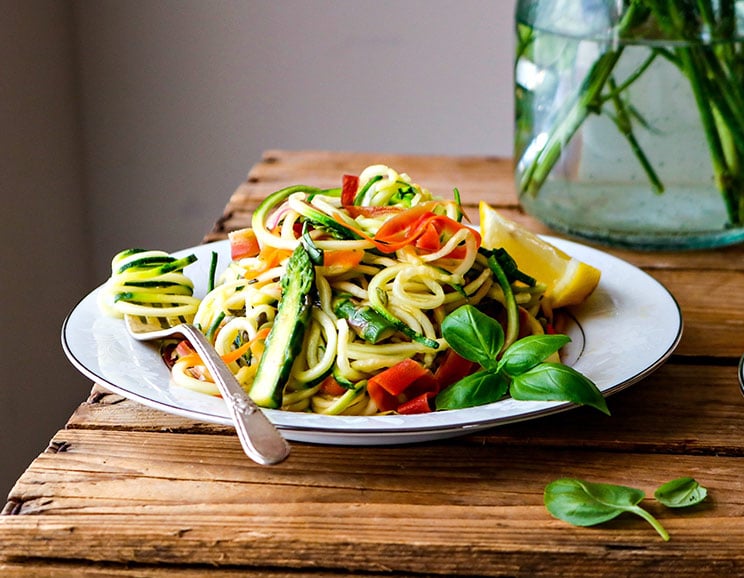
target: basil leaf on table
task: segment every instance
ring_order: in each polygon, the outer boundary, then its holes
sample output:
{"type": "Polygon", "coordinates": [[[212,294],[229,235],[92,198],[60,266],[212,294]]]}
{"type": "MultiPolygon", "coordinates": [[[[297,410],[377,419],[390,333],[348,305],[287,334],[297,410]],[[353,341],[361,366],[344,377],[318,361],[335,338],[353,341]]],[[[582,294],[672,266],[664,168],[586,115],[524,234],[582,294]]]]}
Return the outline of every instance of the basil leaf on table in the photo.
{"type": "Polygon", "coordinates": [[[514,377],[510,387],[511,396],[515,399],[525,401],[566,401],[593,407],[610,416],[606,401],[594,383],[579,372],[568,366],[558,363],[542,363],[526,372],[514,377]]]}
{"type": "Polygon", "coordinates": [[[435,406],[437,410],[458,409],[477,406],[498,401],[506,394],[509,384],[508,377],[501,373],[497,373],[486,370],[481,370],[462,379],[448,387],[438,394],[435,399],[435,406]]]}
{"type": "Polygon", "coordinates": [[[638,505],[646,497],[642,490],[625,486],[600,483],[594,483],[572,478],[563,478],[550,483],[546,487],[544,493],[544,503],[546,508],[554,517],[577,526],[591,526],[611,520],[625,512],[636,514],[648,522],[665,541],[669,540],[669,534],[656,518],[638,505]]]}
{"type": "Polygon", "coordinates": [[[552,335],[531,335],[518,340],[507,349],[502,356],[500,367],[510,375],[519,375],[535,367],[572,340],[566,335],[554,334],[552,335]]]}
{"type": "Polygon", "coordinates": [[[456,352],[463,357],[480,365],[486,369],[496,370],[498,366],[497,357],[504,343],[504,333],[500,324],[494,319],[470,305],[464,305],[449,314],[442,322],[442,334],[445,339],[456,352]]]}
{"type": "Polygon", "coordinates": [[[707,495],[707,489],[699,484],[697,481],[690,477],[681,477],[666,483],[661,486],[655,491],[654,496],[657,500],[665,506],[671,508],[680,508],[695,505],[703,501],[707,495]]]}

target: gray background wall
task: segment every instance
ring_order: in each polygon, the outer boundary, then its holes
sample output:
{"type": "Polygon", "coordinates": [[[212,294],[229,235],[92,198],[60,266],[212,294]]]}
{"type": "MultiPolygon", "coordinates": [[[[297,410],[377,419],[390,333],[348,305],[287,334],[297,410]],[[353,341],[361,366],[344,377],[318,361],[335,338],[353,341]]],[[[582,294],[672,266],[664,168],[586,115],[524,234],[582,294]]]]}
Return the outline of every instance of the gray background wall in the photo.
{"type": "Polygon", "coordinates": [[[91,384],[68,364],[58,344],[62,320],[79,299],[106,278],[110,256],[124,247],[139,246],[174,250],[195,244],[209,230],[230,195],[266,148],[317,149],[412,153],[510,155],[512,135],[512,27],[514,0],[21,0],[0,0],[3,17],[0,21],[0,192],[3,201],[0,253],[2,265],[0,387],[0,494],[6,495],[12,483],[88,393],[91,384]]]}

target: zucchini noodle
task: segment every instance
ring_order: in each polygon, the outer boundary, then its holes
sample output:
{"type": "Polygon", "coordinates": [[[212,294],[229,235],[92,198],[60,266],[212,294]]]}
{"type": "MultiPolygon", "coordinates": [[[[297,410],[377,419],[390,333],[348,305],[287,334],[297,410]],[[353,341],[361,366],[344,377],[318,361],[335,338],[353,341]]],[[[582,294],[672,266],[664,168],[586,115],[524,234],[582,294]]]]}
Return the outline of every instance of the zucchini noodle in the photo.
{"type": "Polygon", "coordinates": [[[196,260],[193,255],[178,259],[162,251],[148,251],[140,249],[129,249],[115,255],[111,264],[112,273],[98,294],[98,306],[109,316],[121,318],[126,314],[140,316],[166,316],[190,318],[195,314],[200,303],[199,299],[193,296],[193,283],[183,272],[184,267],[196,260]]]}
{"type": "MultiPolygon", "coordinates": [[[[281,409],[335,415],[369,415],[389,411],[403,411],[408,393],[397,394],[401,410],[387,408],[373,395],[372,383],[379,381],[388,369],[413,362],[436,381],[450,347],[442,335],[441,323],[447,314],[464,304],[475,305],[504,325],[507,321],[504,292],[489,266],[487,253],[481,253],[479,232],[461,223],[463,213],[458,201],[440,199],[412,181],[409,176],[384,165],[372,165],[356,177],[345,176],[342,188],[325,190],[298,184],[270,194],[253,214],[250,228],[231,233],[234,256],[237,238],[248,248],[238,253],[197,307],[181,273],[168,273],[164,279],[173,284],[166,299],[171,307],[193,307],[194,324],[206,334],[249,395],[263,358],[286,345],[286,353],[267,361],[275,372],[288,370],[286,383],[281,383],[281,409]],[[310,293],[297,296],[311,303],[310,313],[300,318],[280,314],[289,258],[299,250],[305,250],[311,261],[310,293]],[[288,343],[268,344],[275,329],[288,343]],[[286,323],[282,333],[276,327],[286,323]]],[[[521,311],[520,334],[541,333],[546,323],[540,306],[545,287],[513,280],[511,292],[521,311]]],[[[207,371],[194,356],[180,352],[172,368],[173,384],[211,395],[218,395],[207,371]]],[[[110,282],[107,303],[122,312],[124,306],[110,297],[131,284],[121,267],[129,256],[115,258],[116,274],[110,282]]],[[[144,298],[138,307],[148,307],[144,298]]]]}

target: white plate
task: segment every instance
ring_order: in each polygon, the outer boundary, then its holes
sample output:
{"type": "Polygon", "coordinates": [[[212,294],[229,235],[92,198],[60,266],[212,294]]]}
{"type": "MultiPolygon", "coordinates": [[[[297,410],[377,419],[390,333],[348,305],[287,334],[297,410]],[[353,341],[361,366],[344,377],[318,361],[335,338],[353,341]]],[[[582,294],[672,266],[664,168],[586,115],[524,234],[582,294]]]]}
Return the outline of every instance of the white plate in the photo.
{"type": "MultiPolygon", "coordinates": [[[[594,381],[605,397],[638,381],[659,367],[671,354],[681,338],[682,324],[681,312],[674,298],[661,284],[639,269],[619,259],[584,245],[552,237],[546,239],[568,253],[600,269],[602,274],[599,286],[585,303],[572,311],[575,320],[567,332],[573,339],[567,347],[565,361],[594,381]]],[[[114,392],[157,409],[196,420],[230,425],[231,421],[221,399],[169,385],[169,372],[160,357],[156,345],[136,341],[129,337],[122,321],[102,315],[97,306],[98,288],[84,298],[67,317],[62,329],[62,344],[67,357],[83,374],[114,392]]],[[[334,416],[266,410],[268,416],[290,440],[343,445],[368,445],[408,443],[451,437],[504,424],[535,418],[572,408],[574,404],[559,402],[530,402],[505,399],[494,403],[473,408],[414,415],[354,416],[334,416]]],[[[199,260],[185,270],[194,281],[196,296],[204,296],[212,252],[220,256],[218,271],[229,262],[229,246],[226,240],[179,251],[175,255],[196,254],[199,260]]]]}

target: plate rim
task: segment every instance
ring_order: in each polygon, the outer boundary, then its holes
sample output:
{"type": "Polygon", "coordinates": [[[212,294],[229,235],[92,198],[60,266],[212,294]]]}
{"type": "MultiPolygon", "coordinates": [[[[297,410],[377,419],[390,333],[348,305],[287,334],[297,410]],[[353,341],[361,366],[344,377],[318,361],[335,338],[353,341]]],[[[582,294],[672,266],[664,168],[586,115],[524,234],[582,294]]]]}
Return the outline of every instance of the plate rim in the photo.
{"type": "MultiPolygon", "coordinates": [[[[437,434],[446,437],[488,428],[541,418],[575,408],[580,406],[571,402],[517,402],[532,405],[533,409],[507,416],[496,415],[491,419],[467,418],[467,410],[480,410],[472,413],[478,413],[504,401],[500,400],[483,406],[435,413],[453,415],[462,419],[446,421],[442,424],[416,425],[415,416],[395,416],[397,420],[409,421],[396,426],[391,424],[361,425],[392,416],[322,416],[318,414],[305,414],[327,419],[343,418],[331,426],[287,423],[284,418],[299,415],[285,411],[268,409],[264,410],[271,421],[291,439],[293,433],[302,438],[317,437],[326,443],[343,445],[342,436],[368,439],[373,441],[387,443],[386,438],[395,438],[395,443],[407,443],[417,437],[437,434]],[[354,418],[358,418],[359,425],[354,425],[354,418]],[[322,440],[327,436],[332,436],[332,440],[322,440]]],[[[100,285],[79,300],[65,318],[62,325],[61,336],[63,350],[74,367],[84,375],[115,393],[149,407],[193,420],[226,425],[233,425],[228,415],[220,415],[207,411],[147,396],[120,385],[88,367],[84,360],[79,359],[75,349],[69,342],[69,329],[76,312],[101,289],[100,285]]],[[[643,276],[657,288],[676,312],[675,335],[671,338],[667,347],[652,363],[641,368],[632,375],[603,389],[601,393],[606,398],[633,385],[655,371],[669,359],[681,340],[684,328],[684,321],[681,309],[675,297],[663,283],[633,264],[599,249],[574,241],[548,235],[539,235],[572,256],[575,252],[584,253],[630,269],[643,276]]],[[[229,247],[229,241],[225,239],[202,244],[172,252],[176,255],[196,251],[200,252],[229,247]]]]}

